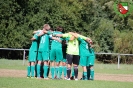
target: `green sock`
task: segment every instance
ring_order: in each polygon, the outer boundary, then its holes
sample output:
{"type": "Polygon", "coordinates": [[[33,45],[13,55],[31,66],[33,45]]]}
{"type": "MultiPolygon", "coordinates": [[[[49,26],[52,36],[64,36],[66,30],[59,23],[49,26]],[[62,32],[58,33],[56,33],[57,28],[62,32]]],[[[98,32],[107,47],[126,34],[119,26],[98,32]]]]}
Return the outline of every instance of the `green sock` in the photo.
{"type": "Polygon", "coordinates": [[[62,68],[64,67],[60,66],[59,69],[59,78],[61,78],[62,74],[62,68]]]}
{"type": "Polygon", "coordinates": [[[40,64],[37,64],[37,77],[40,77],[40,64]]]}
{"type": "Polygon", "coordinates": [[[67,71],[67,67],[65,66],[63,66],[64,77],[66,77],[67,71]]]}
{"type": "Polygon", "coordinates": [[[74,77],[75,76],[74,71],[74,69],[72,69],[72,76],[74,77]]]}
{"type": "Polygon", "coordinates": [[[48,69],[47,76],[49,76],[50,68],[50,66],[48,66],[48,69]]]}
{"type": "Polygon", "coordinates": [[[87,80],[87,72],[83,72],[83,76],[84,74],[83,79],[83,80],[87,80]]]}
{"type": "Polygon", "coordinates": [[[94,70],[92,69],[90,69],[90,79],[93,80],[94,80],[94,70]]]}
{"type": "Polygon", "coordinates": [[[30,68],[32,67],[28,66],[27,69],[27,76],[30,77],[30,68]]]}
{"type": "Polygon", "coordinates": [[[55,76],[58,76],[59,68],[60,67],[55,67],[55,76]]]}
{"type": "Polygon", "coordinates": [[[51,67],[51,74],[53,80],[54,78],[54,69],[55,71],[54,67],[51,67]]]}
{"type": "Polygon", "coordinates": [[[35,66],[31,66],[31,76],[34,77],[34,74],[35,66]]]}
{"type": "Polygon", "coordinates": [[[44,71],[44,78],[45,78],[49,77],[47,75],[48,69],[48,65],[44,65],[43,67],[44,71]]]}

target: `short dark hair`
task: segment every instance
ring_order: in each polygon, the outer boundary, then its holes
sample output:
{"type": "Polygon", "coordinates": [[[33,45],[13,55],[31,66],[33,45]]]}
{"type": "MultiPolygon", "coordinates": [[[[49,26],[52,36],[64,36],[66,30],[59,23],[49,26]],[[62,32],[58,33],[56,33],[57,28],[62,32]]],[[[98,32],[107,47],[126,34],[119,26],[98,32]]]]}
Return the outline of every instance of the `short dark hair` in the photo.
{"type": "Polygon", "coordinates": [[[60,26],[59,25],[56,29],[56,31],[63,31],[63,28],[60,26]]]}
{"type": "Polygon", "coordinates": [[[51,28],[48,30],[55,31],[53,30],[55,29],[51,28]]]}

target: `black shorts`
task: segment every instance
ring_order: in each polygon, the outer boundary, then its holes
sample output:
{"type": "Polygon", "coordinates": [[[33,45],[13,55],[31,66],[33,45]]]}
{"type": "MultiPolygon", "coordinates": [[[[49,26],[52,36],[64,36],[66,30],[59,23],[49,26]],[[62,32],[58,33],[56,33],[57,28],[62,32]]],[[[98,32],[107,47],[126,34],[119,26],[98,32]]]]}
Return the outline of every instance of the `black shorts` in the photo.
{"type": "Polygon", "coordinates": [[[73,55],[67,54],[66,57],[67,61],[68,62],[66,63],[71,65],[72,63],[78,65],[79,65],[79,55],[73,55]]]}

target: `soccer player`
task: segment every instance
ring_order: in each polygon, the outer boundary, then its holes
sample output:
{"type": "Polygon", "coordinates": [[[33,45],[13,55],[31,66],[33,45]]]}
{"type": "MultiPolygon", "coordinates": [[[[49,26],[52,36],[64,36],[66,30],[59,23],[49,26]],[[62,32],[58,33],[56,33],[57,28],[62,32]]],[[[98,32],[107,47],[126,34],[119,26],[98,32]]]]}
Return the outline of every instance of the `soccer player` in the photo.
{"type": "Polygon", "coordinates": [[[89,49],[90,54],[89,59],[89,66],[87,66],[87,72],[88,80],[94,80],[94,67],[95,57],[95,53],[93,48],[92,43],[89,44],[91,45],[89,49]]]}
{"type": "MultiPolygon", "coordinates": [[[[35,65],[35,77],[37,77],[37,63],[38,53],[38,49],[37,51],[37,55],[35,65]]],[[[44,30],[40,30],[40,29],[36,31],[33,31],[33,34],[38,33],[38,35],[44,32],[42,31],[44,30]]],[[[40,38],[39,36],[38,39],[38,47],[39,49],[40,38]]],[[[40,76],[43,77],[43,75],[40,76]]],[[[41,70],[41,72],[42,72],[42,71],[41,70]]]]}
{"type": "MultiPolygon", "coordinates": [[[[50,68],[50,60],[49,58],[48,64],[48,69],[47,76],[49,76],[50,68]]],[[[53,39],[50,39],[49,46],[50,50],[49,51],[49,57],[50,57],[51,46],[52,40],[53,39]]],[[[51,28],[50,27],[49,33],[50,35],[48,36],[52,36],[52,34],[54,30],[51,28]]],[[[43,30],[43,32],[44,32],[44,31],[43,30]]]]}
{"type": "Polygon", "coordinates": [[[73,66],[75,75],[75,80],[78,80],[78,72],[79,58],[79,44],[77,39],[74,39],[74,38],[71,34],[67,33],[65,34],[59,34],[54,36],[56,36],[65,38],[69,38],[68,42],[67,45],[68,43],[67,48],[67,52],[65,53],[67,53],[66,57],[67,61],[67,80],[70,80],[70,77],[72,64],[73,62],[73,66]]]}
{"type": "Polygon", "coordinates": [[[90,57],[90,53],[88,45],[88,43],[91,43],[92,42],[91,39],[90,39],[86,37],[84,37],[76,33],[69,33],[71,34],[76,38],[78,39],[80,45],[79,45],[80,59],[80,65],[82,66],[83,70],[83,75],[82,79],[84,80],[88,80],[87,75],[87,68],[86,67],[90,65],[90,62],[89,62],[91,58],[90,57]],[[87,41],[86,42],[86,40],[87,40],[87,41]],[[90,42],[87,42],[88,41],[90,42]]]}
{"type": "MultiPolygon", "coordinates": [[[[37,69],[37,78],[40,78],[40,69],[41,63],[43,60],[43,65],[44,75],[44,79],[48,79],[47,74],[48,70],[48,66],[49,54],[49,35],[47,34],[41,33],[43,34],[39,34],[39,36],[41,36],[39,47],[38,53],[38,57],[37,60],[38,58],[37,69]]],[[[43,29],[43,31],[48,31],[50,28],[51,27],[47,24],[44,24],[43,29]]]]}
{"type": "Polygon", "coordinates": [[[32,77],[30,78],[34,78],[35,74],[34,76],[35,65],[37,54],[39,42],[39,37],[37,36],[39,33],[40,32],[36,32],[32,38],[31,37],[32,43],[29,51],[29,55],[28,60],[29,60],[27,70],[27,78],[32,77]],[[31,76],[30,74],[31,71],[31,76]]]}
{"type": "MultiPolygon", "coordinates": [[[[52,79],[57,78],[61,79],[59,78],[61,78],[62,66],[59,66],[62,59],[63,59],[62,48],[62,38],[58,37],[51,37],[52,40],[53,38],[51,45],[50,57],[51,67],[51,71],[52,79]],[[55,63],[53,62],[56,62],[56,66],[54,69],[54,65],[55,63]]],[[[53,32],[53,35],[58,34],[62,34],[62,32],[63,28],[59,26],[59,27],[56,28],[56,31],[53,32]]]]}
{"type": "Polygon", "coordinates": [[[74,72],[74,68],[72,68],[71,76],[70,79],[73,80],[74,80],[74,76],[75,76],[74,72]]]}
{"type": "MultiPolygon", "coordinates": [[[[62,42],[62,46],[63,58],[61,62],[62,66],[62,71],[64,74],[64,79],[67,79],[67,70],[66,63],[67,65],[66,60],[66,54],[67,44],[67,40],[65,38],[62,42]]],[[[62,74],[61,72],[60,74],[62,74]]]]}

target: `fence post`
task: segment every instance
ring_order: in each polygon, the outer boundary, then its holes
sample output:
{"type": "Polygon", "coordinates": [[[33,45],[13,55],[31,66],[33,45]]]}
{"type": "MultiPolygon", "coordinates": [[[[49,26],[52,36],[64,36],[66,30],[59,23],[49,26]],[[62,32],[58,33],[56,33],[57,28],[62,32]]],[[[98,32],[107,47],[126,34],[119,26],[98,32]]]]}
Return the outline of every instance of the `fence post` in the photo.
{"type": "Polygon", "coordinates": [[[25,50],[24,48],[23,55],[23,65],[25,65],[25,50]]]}
{"type": "Polygon", "coordinates": [[[120,54],[118,54],[118,69],[120,69],[120,54]]]}

